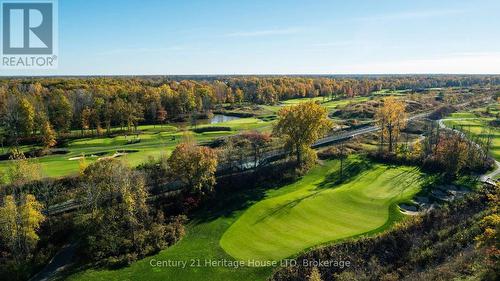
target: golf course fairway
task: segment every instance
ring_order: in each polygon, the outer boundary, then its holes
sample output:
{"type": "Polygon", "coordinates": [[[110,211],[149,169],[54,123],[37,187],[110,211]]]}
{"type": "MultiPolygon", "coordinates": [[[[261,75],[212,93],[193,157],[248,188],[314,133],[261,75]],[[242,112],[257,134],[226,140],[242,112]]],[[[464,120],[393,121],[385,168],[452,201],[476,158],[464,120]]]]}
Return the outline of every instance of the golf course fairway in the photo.
{"type": "Polygon", "coordinates": [[[311,170],[297,182],[274,189],[260,188],[238,192],[227,196],[227,200],[220,202],[222,210],[217,207],[210,210],[201,210],[199,214],[195,215],[187,226],[187,233],[178,243],[154,255],[135,262],[129,266],[119,269],[92,268],[73,272],[66,280],[168,280],[185,281],[208,280],[232,280],[251,281],[266,280],[273,271],[273,267],[244,267],[206,266],[205,261],[245,259],[274,260],[292,256],[309,247],[334,240],[370,233],[375,233],[386,228],[398,214],[396,203],[411,197],[420,190],[420,183],[424,176],[416,168],[403,166],[395,167],[378,164],[371,164],[355,156],[348,159],[348,167],[365,167],[352,176],[343,184],[335,184],[339,174],[339,160],[325,161],[311,170]],[[157,261],[186,262],[186,267],[177,265],[161,267],[153,266],[157,261]],[[201,266],[196,266],[199,259],[201,266]]]}
{"type": "Polygon", "coordinates": [[[223,249],[234,258],[242,260],[278,260],[289,257],[312,246],[369,232],[384,226],[390,219],[390,208],[396,203],[410,198],[418,192],[423,178],[421,173],[417,169],[409,167],[400,167],[394,168],[384,165],[375,165],[369,169],[362,172],[346,183],[336,186],[332,186],[328,179],[332,173],[338,173],[336,165],[326,165],[313,170],[299,181],[295,183],[280,189],[266,199],[257,203],[251,207],[225,232],[220,242],[223,249]]]}

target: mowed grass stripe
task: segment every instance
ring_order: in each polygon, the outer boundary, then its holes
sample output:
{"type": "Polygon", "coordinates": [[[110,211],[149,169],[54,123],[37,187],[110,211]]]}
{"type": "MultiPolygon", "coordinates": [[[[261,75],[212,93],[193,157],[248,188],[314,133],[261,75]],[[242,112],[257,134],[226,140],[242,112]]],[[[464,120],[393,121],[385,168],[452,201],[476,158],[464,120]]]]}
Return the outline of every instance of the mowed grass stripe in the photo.
{"type": "Polygon", "coordinates": [[[220,245],[228,254],[237,259],[244,260],[279,260],[293,255],[312,246],[335,240],[342,239],[372,231],[385,225],[389,218],[390,206],[399,202],[409,199],[419,191],[423,176],[417,169],[409,167],[399,167],[395,168],[384,165],[375,165],[370,169],[358,175],[350,181],[341,185],[328,188],[323,187],[328,176],[332,173],[337,173],[337,166],[331,162],[327,162],[321,167],[317,167],[299,181],[270,194],[268,198],[253,205],[225,232],[220,241],[220,245]]]}

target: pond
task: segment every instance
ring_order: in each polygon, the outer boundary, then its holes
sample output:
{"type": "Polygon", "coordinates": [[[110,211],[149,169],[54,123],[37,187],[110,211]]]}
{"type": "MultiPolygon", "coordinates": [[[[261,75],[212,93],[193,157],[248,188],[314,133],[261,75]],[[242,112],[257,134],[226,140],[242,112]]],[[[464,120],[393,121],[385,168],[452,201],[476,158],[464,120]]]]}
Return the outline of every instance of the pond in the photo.
{"type": "Polygon", "coordinates": [[[240,117],[224,115],[220,114],[214,114],[214,116],[213,117],[209,119],[209,124],[214,124],[221,123],[238,119],[240,119],[240,117]]]}

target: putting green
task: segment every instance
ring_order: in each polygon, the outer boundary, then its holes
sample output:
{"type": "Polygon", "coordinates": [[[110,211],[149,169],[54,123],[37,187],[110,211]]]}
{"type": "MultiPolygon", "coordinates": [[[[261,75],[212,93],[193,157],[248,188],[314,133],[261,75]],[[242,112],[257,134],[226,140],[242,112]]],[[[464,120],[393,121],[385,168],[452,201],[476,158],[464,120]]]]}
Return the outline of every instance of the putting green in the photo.
{"type": "Polygon", "coordinates": [[[423,176],[416,168],[406,167],[399,167],[395,168],[384,165],[375,165],[370,169],[355,176],[352,180],[338,186],[332,185],[330,179],[338,173],[338,166],[328,163],[313,170],[299,181],[295,183],[270,193],[268,199],[259,202],[251,207],[225,232],[220,241],[221,247],[234,258],[242,260],[278,260],[289,257],[303,250],[316,245],[331,241],[355,236],[382,228],[390,222],[390,210],[396,203],[409,199],[419,191],[423,176]]]}

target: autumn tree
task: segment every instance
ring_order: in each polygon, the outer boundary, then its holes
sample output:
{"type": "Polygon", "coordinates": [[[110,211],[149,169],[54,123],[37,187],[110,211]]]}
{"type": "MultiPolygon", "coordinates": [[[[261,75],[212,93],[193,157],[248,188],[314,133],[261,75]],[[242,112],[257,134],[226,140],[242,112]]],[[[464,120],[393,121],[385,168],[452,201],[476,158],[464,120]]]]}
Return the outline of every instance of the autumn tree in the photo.
{"type": "Polygon", "coordinates": [[[20,98],[19,103],[19,107],[18,107],[20,118],[20,128],[23,135],[28,136],[28,135],[32,134],[33,130],[35,126],[35,113],[34,108],[31,102],[26,98],[20,98]]]}
{"type": "Polygon", "coordinates": [[[148,196],[143,175],[133,170],[123,162],[117,159],[110,158],[97,161],[89,165],[83,173],[78,199],[82,206],[80,214],[77,215],[75,223],[79,227],[82,238],[82,249],[91,259],[99,260],[111,257],[120,259],[129,259],[128,254],[137,257],[163,247],[164,243],[152,245],[152,241],[163,240],[164,227],[152,218],[146,201],[148,196]]]}
{"type": "MultiPolygon", "coordinates": [[[[484,274],[485,278],[489,275],[489,279],[494,280],[496,275],[498,275],[498,261],[500,258],[500,207],[500,186],[496,185],[487,195],[488,203],[489,207],[485,215],[480,222],[481,233],[475,238],[478,248],[484,248],[487,259],[486,265],[489,270],[488,274],[484,274]]],[[[488,281],[488,278],[484,279],[488,281]]]]}
{"type": "Polygon", "coordinates": [[[10,158],[9,165],[7,169],[7,177],[10,183],[17,186],[20,186],[27,183],[38,180],[42,178],[42,172],[40,164],[31,159],[27,159],[23,153],[17,149],[14,149],[10,158]]]}
{"type": "Polygon", "coordinates": [[[91,120],[92,111],[89,107],[85,107],[81,115],[81,122],[82,136],[85,132],[85,131],[89,129],[91,120]]]}
{"type": "Polygon", "coordinates": [[[271,140],[271,137],[269,133],[264,133],[257,131],[252,131],[248,132],[245,132],[241,134],[242,137],[247,140],[249,145],[250,145],[252,151],[254,162],[254,167],[257,167],[261,159],[263,152],[264,148],[268,145],[271,140]]]}
{"type": "Polygon", "coordinates": [[[162,107],[160,107],[156,113],[156,121],[161,125],[163,125],[165,122],[167,118],[167,111],[162,107]]]}
{"type": "Polygon", "coordinates": [[[219,162],[223,163],[223,167],[227,170],[232,171],[236,168],[238,170],[244,170],[247,159],[247,151],[250,146],[250,141],[239,134],[225,139],[225,143],[219,151],[218,158],[219,156],[219,162]]]}
{"type": "Polygon", "coordinates": [[[12,195],[8,195],[4,197],[3,203],[0,207],[0,217],[2,221],[0,224],[0,234],[2,239],[17,263],[20,263],[26,261],[34,250],[39,239],[37,232],[45,217],[42,213],[42,206],[33,195],[29,194],[20,195],[20,199],[18,200],[12,195]]]}
{"type": "Polygon", "coordinates": [[[48,149],[56,145],[57,143],[56,139],[56,135],[49,121],[45,121],[43,125],[42,124],[41,132],[42,142],[44,146],[45,149],[48,149]]]}
{"type": "Polygon", "coordinates": [[[139,123],[139,121],[143,120],[144,113],[143,112],[143,108],[139,103],[133,102],[135,103],[127,103],[125,106],[124,115],[125,113],[125,119],[127,123],[127,127],[128,131],[130,131],[132,126],[133,126],[135,131],[137,131],[137,127],[139,123]]]}
{"type": "Polygon", "coordinates": [[[407,119],[406,106],[404,102],[397,99],[393,97],[389,97],[384,99],[383,103],[377,110],[375,115],[376,121],[380,128],[380,143],[381,148],[386,138],[388,142],[388,151],[393,152],[396,143],[399,137],[400,132],[406,125],[407,119]]]}
{"type": "Polygon", "coordinates": [[[237,88],[234,92],[234,101],[238,103],[239,103],[243,102],[244,98],[244,94],[242,90],[239,88],[237,88]]]}
{"type": "Polygon", "coordinates": [[[450,178],[454,178],[462,168],[466,166],[467,162],[468,146],[466,141],[462,139],[459,135],[452,133],[448,134],[444,134],[440,137],[436,148],[435,155],[437,159],[445,169],[446,176],[450,178]]]}
{"type": "Polygon", "coordinates": [[[62,90],[57,90],[53,92],[48,100],[48,114],[50,122],[55,130],[59,132],[66,131],[68,130],[71,122],[72,116],[72,107],[68,99],[62,90]]]}
{"type": "Polygon", "coordinates": [[[283,107],[278,113],[278,121],[275,126],[273,131],[276,135],[284,138],[285,146],[290,149],[296,154],[297,162],[300,166],[302,162],[304,153],[309,151],[311,145],[325,134],[332,128],[333,124],[331,120],[328,117],[326,108],[312,101],[310,102],[305,102],[295,106],[291,106],[283,107]]]}
{"type": "Polygon", "coordinates": [[[211,148],[196,145],[193,141],[185,140],[176,147],[168,160],[168,166],[173,177],[183,183],[191,192],[204,194],[212,191],[215,183],[215,173],[217,166],[217,159],[216,154],[211,148]]]}
{"type": "Polygon", "coordinates": [[[313,267],[310,274],[308,278],[308,281],[322,281],[320,273],[317,267],[313,267]]]}

